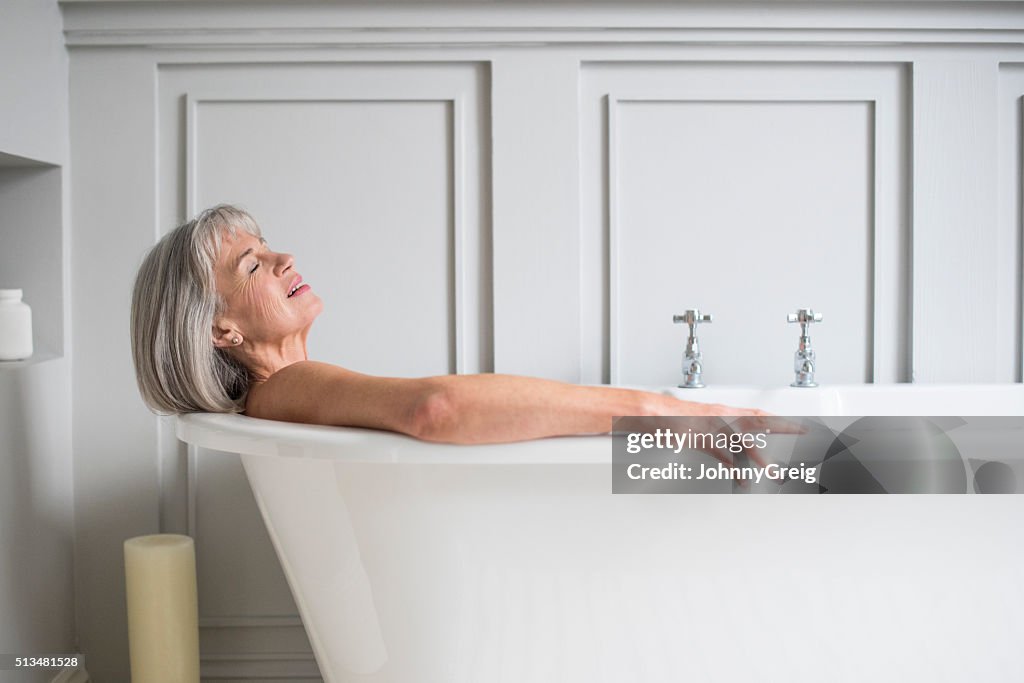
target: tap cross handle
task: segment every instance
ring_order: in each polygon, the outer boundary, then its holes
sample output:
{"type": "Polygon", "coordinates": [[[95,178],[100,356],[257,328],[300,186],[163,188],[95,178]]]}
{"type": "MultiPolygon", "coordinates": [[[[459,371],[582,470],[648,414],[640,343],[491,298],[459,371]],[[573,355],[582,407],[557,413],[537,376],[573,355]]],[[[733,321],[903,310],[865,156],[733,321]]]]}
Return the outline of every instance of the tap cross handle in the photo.
{"type": "Polygon", "coordinates": [[[808,325],[812,323],[821,322],[823,318],[822,314],[814,312],[813,309],[805,308],[800,308],[796,313],[788,314],[787,319],[788,323],[800,323],[801,327],[801,336],[806,337],[808,325]]]}
{"type": "Polygon", "coordinates": [[[685,323],[689,325],[689,337],[695,337],[695,328],[698,323],[712,322],[712,314],[702,314],[699,309],[687,309],[683,315],[673,315],[673,323],[685,323]]]}

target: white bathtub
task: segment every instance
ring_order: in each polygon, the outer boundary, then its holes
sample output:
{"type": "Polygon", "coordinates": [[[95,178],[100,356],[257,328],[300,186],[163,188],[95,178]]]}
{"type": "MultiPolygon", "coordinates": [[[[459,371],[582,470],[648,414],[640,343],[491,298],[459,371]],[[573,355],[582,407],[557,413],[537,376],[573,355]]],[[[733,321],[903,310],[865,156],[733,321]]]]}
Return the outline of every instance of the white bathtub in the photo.
{"type": "MultiPolygon", "coordinates": [[[[726,681],[1024,681],[1024,496],[968,495],[886,496],[612,495],[610,437],[567,437],[483,447],[436,445],[385,432],[288,424],[236,416],[200,414],[178,418],[178,438],[201,447],[239,453],[327,683],[534,683],[726,681]]],[[[765,390],[731,387],[672,391],[691,400],[760,407],[782,415],[1024,415],[1024,385],[960,386],[898,385],[765,390]]]]}

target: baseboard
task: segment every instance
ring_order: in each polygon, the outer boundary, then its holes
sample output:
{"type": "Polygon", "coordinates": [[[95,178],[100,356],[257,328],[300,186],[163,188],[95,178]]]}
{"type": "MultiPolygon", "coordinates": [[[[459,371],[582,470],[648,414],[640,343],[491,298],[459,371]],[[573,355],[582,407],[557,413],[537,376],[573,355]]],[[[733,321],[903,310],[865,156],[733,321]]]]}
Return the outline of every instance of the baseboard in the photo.
{"type": "Polygon", "coordinates": [[[82,665],[77,667],[67,667],[63,669],[52,679],[51,683],[90,683],[89,675],[82,665]]]}

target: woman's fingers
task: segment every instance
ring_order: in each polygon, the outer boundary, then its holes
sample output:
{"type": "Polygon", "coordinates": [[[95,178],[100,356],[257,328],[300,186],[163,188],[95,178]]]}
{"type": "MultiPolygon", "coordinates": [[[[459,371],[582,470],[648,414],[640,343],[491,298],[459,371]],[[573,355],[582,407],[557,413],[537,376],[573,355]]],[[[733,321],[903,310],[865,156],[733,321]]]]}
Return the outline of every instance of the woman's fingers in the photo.
{"type": "MultiPolygon", "coordinates": [[[[732,412],[740,418],[730,423],[723,421],[717,432],[728,434],[730,439],[730,450],[737,451],[744,456],[744,463],[753,463],[763,468],[767,466],[767,462],[762,455],[759,448],[751,443],[745,437],[751,433],[758,432],[769,434],[773,432],[780,433],[801,433],[805,431],[800,425],[757,409],[734,408],[727,406],[713,406],[723,412],[732,412]],[[741,433],[741,438],[737,443],[738,449],[732,448],[733,438],[732,434],[741,433]]],[[[715,455],[720,460],[728,465],[732,466],[736,459],[732,456],[727,456],[720,451],[715,455]]]]}
{"type": "Polygon", "coordinates": [[[752,432],[796,434],[806,433],[806,429],[797,421],[758,410],[741,416],[734,424],[741,427],[743,431],[752,432]]]}
{"type": "Polygon", "coordinates": [[[743,445],[743,452],[746,457],[754,462],[763,469],[767,464],[761,455],[757,447],[743,445]]]}
{"type": "Polygon", "coordinates": [[[724,450],[714,446],[703,449],[708,453],[729,467],[733,466],[734,462],[732,455],[724,450]]]}

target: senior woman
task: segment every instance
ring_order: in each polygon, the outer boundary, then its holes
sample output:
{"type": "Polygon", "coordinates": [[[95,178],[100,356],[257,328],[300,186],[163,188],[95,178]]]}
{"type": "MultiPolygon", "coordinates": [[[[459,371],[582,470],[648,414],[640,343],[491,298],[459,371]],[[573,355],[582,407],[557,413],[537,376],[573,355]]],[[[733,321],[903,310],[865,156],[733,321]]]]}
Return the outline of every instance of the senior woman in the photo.
{"type": "Polygon", "coordinates": [[[467,444],[517,441],[550,436],[609,432],[613,416],[767,415],[760,411],[687,401],[645,391],[599,386],[583,386],[536,378],[496,374],[452,375],[418,378],[377,377],[309,359],[306,344],[311,325],[324,308],[322,300],[296,270],[292,255],[271,250],[249,213],[229,205],[217,205],[166,234],[145,257],[135,281],[131,314],[132,351],[140,392],[147,405],[157,413],[240,412],[253,417],[314,424],[364,427],[398,432],[429,441],[467,444]]]}

